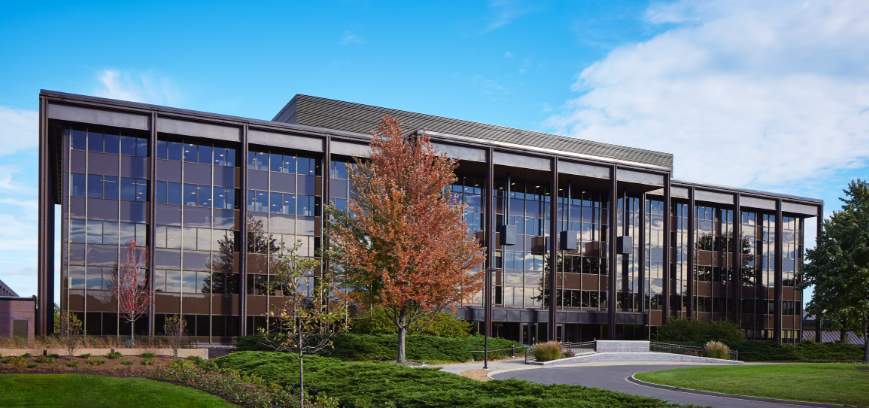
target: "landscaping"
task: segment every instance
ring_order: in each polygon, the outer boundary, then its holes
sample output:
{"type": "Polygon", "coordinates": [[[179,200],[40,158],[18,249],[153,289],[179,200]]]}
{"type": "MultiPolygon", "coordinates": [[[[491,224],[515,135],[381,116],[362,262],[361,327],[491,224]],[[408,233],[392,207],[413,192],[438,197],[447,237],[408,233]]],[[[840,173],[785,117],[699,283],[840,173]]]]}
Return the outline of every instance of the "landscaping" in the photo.
{"type": "Polygon", "coordinates": [[[794,400],[865,406],[869,405],[869,367],[861,364],[831,363],[796,363],[786,364],[698,367],[673,369],[635,374],[640,380],[659,384],[738,395],[745,395],[794,400]]]}
{"type": "MultiPolygon", "coordinates": [[[[484,336],[447,337],[440,337],[420,335],[408,335],[407,340],[407,358],[412,361],[429,363],[448,362],[459,362],[483,359],[483,351],[484,336]]],[[[397,344],[397,338],[395,334],[381,334],[375,335],[346,333],[335,337],[334,348],[322,351],[324,355],[347,360],[388,361],[395,359],[397,344]]],[[[497,338],[489,338],[490,358],[496,359],[509,357],[511,352],[511,346],[515,346],[517,354],[522,353],[521,346],[517,343],[508,340],[497,338]]],[[[238,350],[259,351],[271,351],[264,347],[260,336],[250,336],[237,339],[238,350]]]]}
{"type": "Polygon", "coordinates": [[[0,389],[4,390],[0,395],[0,406],[104,407],[134,406],[195,407],[229,407],[233,405],[216,396],[190,388],[142,378],[123,378],[93,375],[69,374],[0,374],[0,389]]]}
{"type": "MultiPolygon", "coordinates": [[[[651,407],[669,406],[666,402],[585,387],[562,385],[542,385],[516,380],[481,382],[427,368],[414,368],[387,362],[351,362],[327,357],[312,356],[304,358],[306,390],[312,394],[324,393],[338,400],[342,407],[375,407],[386,406],[409,407],[559,407],[609,407],[618,406],[651,407]]],[[[296,356],[285,353],[263,352],[237,352],[215,360],[217,366],[235,369],[287,387],[295,386],[298,381],[298,360],[296,356]]]]}

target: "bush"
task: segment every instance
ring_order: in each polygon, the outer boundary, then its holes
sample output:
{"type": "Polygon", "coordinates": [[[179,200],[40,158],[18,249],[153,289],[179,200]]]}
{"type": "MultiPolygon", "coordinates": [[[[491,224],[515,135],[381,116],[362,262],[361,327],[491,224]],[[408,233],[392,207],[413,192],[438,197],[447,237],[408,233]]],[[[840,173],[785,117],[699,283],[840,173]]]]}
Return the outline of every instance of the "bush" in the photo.
{"type": "Polygon", "coordinates": [[[103,365],[105,362],[105,360],[101,358],[88,358],[87,360],[87,364],[90,365],[96,366],[97,365],[103,365]]]}
{"type": "MultiPolygon", "coordinates": [[[[407,340],[407,358],[414,361],[441,362],[481,360],[484,340],[483,336],[451,337],[441,337],[417,335],[408,335],[407,340]]],[[[320,354],[350,360],[363,360],[390,361],[395,359],[397,348],[397,336],[393,334],[369,335],[346,333],[336,337],[333,343],[333,348],[325,350],[320,354]]],[[[497,338],[489,338],[490,359],[505,358],[510,356],[512,346],[516,345],[516,352],[520,352],[518,344],[508,340],[497,338]]],[[[237,349],[243,351],[272,351],[263,346],[263,340],[258,336],[246,336],[237,338],[237,349]]]]}
{"type": "Polygon", "coordinates": [[[128,360],[123,360],[119,363],[125,366],[131,366],[133,364],[132,361],[128,360]]]}
{"type": "Polygon", "coordinates": [[[863,357],[863,351],[861,346],[836,343],[825,343],[821,344],[808,342],[795,344],[788,344],[780,345],[770,341],[744,341],[733,344],[732,348],[738,351],[738,359],[745,361],[793,361],[816,362],[844,362],[861,361],[863,357]]]}
{"type": "Polygon", "coordinates": [[[540,361],[549,361],[557,359],[562,356],[562,352],[560,342],[548,342],[540,343],[534,346],[532,350],[535,360],[540,361]]]}
{"type": "MultiPolygon", "coordinates": [[[[413,335],[424,335],[442,337],[466,337],[470,335],[471,323],[457,318],[453,314],[442,312],[433,312],[422,316],[409,327],[408,334],[413,335]]],[[[382,307],[376,307],[371,310],[353,318],[351,325],[351,332],[357,334],[397,334],[397,329],[382,307]]]]}
{"type": "Polygon", "coordinates": [[[114,350],[111,350],[106,356],[107,358],[112,360],[119,359],[122,355],[121,353],[114,350]]]}
{"type": "Polygon", "coordinates": [[[710,321],[678,319],[673,319],[666,324],[658,328],[656,339],[660,341],[670,342],[689,343],[701,345],[711,340],[719,341],[731,345],[737,342],[744,340],[744,335],[743,330],[733,323],[726,321],[710,321]]]}
{"type": "MultiPolygon", "coordinates": [[[[622,406],[647,407],[668,406],[664,402],[597,389],[564,385],[542,385],[515,380],[481,382],[429,368],[413,368],[386,362],[349,362],[327,357],[311,356],[305,358],[305,378],[306,388],[314,397],[323,393],[338,400],[341,407],[505,407],[572,407],[576,406],[595,407],[609,407],[622,406]]],[[[297,356],[287,353],[261,352],[237,352],[215,360],[220,367],[233,368],[285,387],[295,386],[298,382],[298,361],[297,356]]]]}
{"type": "Polygon", "coordinates": [[[66,362],[66,366],[71,368],[75,368],[78,367],[79,363],[79,362],[75,360],[71,360],[66,362]]]}
{"type": "Polygon", "coordinates": [[[155,354],[152,352],[146,352],[139,355],[144,359],[151,359],[155,358],[155,354]]]}
{"type": "Polygon", "coordinates": [[[717,341],[708,341],[704,346],[704,354],[706,357],[722,359],[730,359],[730,348],[725,344],[721,342],[717,341]]]}

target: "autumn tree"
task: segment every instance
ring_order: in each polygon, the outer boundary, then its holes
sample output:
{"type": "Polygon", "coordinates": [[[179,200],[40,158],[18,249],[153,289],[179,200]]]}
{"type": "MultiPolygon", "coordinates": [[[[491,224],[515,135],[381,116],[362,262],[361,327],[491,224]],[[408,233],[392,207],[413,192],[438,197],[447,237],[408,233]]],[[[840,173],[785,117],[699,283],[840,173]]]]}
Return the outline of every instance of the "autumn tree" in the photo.
{"type": "Polygon", "coordinates": [[[371,159],[359,162],[350,171],[350,179],[355,191],[349,206],[350,214],[332,216],[329,235],[338,255],[334,260],[342,265],[342,282],[357,299],[366,299],[382,306],[396,327],[398,338],[397,362],[406,362],[406,337],[409,326],[426,312],[445,310],[482,288],[481,267],[484,256],[480,243],[469,235],[462,217],[463,209],[460,204],[452,201],[448,193],[450,185],[456,181],[454,161],[436,153],[427,136],[404,137],[396,120],[386,117],[371,138],[371,159]]]}
{"type": "Polygon", "coordinates": [[[173,352],[173,357],[178,358],[178,350],[181,346],[186,328],[186,321],[181,315],[170,315],[164,319],[164,333],[168,340],[173,352]]]}
{"type": "Polygon", "coordinates": [[[130,325],[130,336],[129,341],[131,347],[134,343],[135,322],[149,310],[150,298],[147,282],[142,264],[144,253],[138,250],[135,241],[130,241],[127,246],[125,258],[120,264],[112,286],[113,295],[117,299],[119,312],[130,325]]]}
{"type": "Polygon", "coordinates": [[[60,322],[60,336],[64,345],[65,345],[69,356],[73,358],[75,350],[80,342],[83,329],[83,323],[77,316],[66,309],[61,315],[60,322]]]}

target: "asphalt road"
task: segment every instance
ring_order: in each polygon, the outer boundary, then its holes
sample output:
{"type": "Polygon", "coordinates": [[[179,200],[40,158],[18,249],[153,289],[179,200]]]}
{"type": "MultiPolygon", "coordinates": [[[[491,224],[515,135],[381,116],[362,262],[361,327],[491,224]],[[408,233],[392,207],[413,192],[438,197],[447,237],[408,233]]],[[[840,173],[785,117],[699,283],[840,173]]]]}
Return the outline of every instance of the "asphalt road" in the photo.
{"type": "Polygon", "coordinates": [[[507,379],[512,378],[521,379],[543,384],[566,384],[579,385],[600,388],[631,394],[655,398],[681,404],[715,407],[734,407],[761,408],[805,406],[726,397],[663,389],[634,383],[627,380],[633,373],[644,371],[653,371],[678,367],[678,365],[619,365],[597,366],[548,367],[506,372],[493,375],[494,379],[507,379]]]}

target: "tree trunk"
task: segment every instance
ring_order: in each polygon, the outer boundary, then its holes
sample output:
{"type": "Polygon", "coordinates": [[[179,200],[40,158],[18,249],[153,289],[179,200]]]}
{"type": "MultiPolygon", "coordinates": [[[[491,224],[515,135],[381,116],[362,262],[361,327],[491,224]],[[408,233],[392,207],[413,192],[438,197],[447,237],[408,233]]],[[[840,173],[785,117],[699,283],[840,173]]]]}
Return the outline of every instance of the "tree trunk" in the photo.
{"type": "Polygon", "coordinates": [[[864,347],[864,363],[869,365],[869,321],[864,321],[863,329],[864,347]]]}
{"type": "Polygon", "coordinates": [[[842,345],[847,343],[847,319],[842,319],[840,323],[841,323],[840,330],[840,337],[839,341],[842,345]]]}
{"type": "Polygon", "coordinates": [[[406,315],[404,311],[400,311],[397,322],[398,336],[398,347],[396,359],[398,363],[406,363],[406,340],[407,328],[406,315]]]}
{"type": "Polygon", "coordinates": [[[135,346],[134,335],[134,326],[135,320],[130,320],[130,326],[131,330],[130,337],[130,345],[131,347],[135,346]]]}

